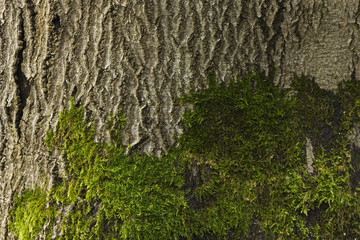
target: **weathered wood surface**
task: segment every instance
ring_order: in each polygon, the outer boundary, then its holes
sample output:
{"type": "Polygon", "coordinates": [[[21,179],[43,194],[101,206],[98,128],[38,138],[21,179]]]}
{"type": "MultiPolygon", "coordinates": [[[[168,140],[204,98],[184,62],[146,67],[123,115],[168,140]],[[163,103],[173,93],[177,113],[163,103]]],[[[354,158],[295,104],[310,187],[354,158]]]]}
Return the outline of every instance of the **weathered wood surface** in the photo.
{"type": "Polygon", "coordinates": [[[149,153],[162,154],[182,131],[180,123],[183,109],[175,100],[189,89],[198,89],[206,86],[208,70],[216,71],[218,81],[226,81],[236,73],[253,70],[269,71],[273,65],[277,66],[277,83],[281,86],[288,86],[293,73],[313,75],[322,88],[336,89],[337,83],[351,78],[360,79],[359,55],[360,51],[359,32],[359,1],[351,0],[276,0],[272,1],[260,0],[192,0],[0,0],[0,223],[0,239],[6,239],[7,232],[8,208],[16,191],[43,183],[45,178],[51,179],[52,169],[61,158],[55,156],[50,157],[43,142],[46,132],[56,125],[58,114],[72,97],[88,110],[89,115],[95,122],[99,140],[106,140],[106,122],[111,111],[116,112],[122,105],[128,120],[125,132],[124,143],[149,153]]]}

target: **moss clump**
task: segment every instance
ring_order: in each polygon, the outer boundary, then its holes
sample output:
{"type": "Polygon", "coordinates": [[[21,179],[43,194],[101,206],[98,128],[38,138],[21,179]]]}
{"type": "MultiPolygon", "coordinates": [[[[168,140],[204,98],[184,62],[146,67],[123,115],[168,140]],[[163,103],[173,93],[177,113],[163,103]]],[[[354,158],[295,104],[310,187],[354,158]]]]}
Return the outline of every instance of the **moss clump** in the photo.
{"type": "MultiPolygon", "coordinates": [[[[360,232],[360,217],[358,192],[350,187],[350,174],[352,170],[350,163],[350,146],[347,137],[358,118],[359,105],[351,88],[345,87],[337,94],[320,89],[312,79],[294,76],[292,89],[281,89],[274,86],[272,79],[260,74],[253,73],[242,79],[232,80],[227,87],[210,84],[209,89],[199,92],[193,92],[183,98],[184,102],[193,104],[195,110],[184,115],[185,133],[180,139],[181,144],[195,156],[202,170],[203,182],[192,191],[200,206],[205,206],[197,210],[200,217],[197,222],[202,231],[220,238],[227,238],[230,233],[234,236],[247,235],[252,222],[257,222],[269,239],[306,239],[312,238],[338,239],[344,236],[358,236],[360,232]],[[308,166],[305,146],[306,138],[312,139],[314,159],[310,159],[313,172],[306,171],[308,166]]],[[[352,83],[354,88],[358,88],[359,84],[352,83]]]]}
{"type": "Polygon", "coordinates": [[[125,120],[123,115],[110,119],[109,126],[112,142],[100,143],[94,141],[95,132],[92,123],[83,119],[84,109],[72,106],[61,114],[56,130],[49,133],[46,142],[51,151],[60,150],[66,163],[66,177],[59,178],[49,193],[41,192],[43,200],[37,202],[39,190],[29,191],[16,201],[12,214],[11,230],[18,236],[35,236],[46,225],[50,230],[55,220],[54,211],[69,208],[69,213],[62,220],[62,239],[237,239],[241,237],[251,237],[251,228],[259,229],[270,239],[341,239],[345,236],[351,238],[360,234],[360,204],[356,184],[351,184],[352,163],[350,144],[347,138],[360,116],[359,84],[352,82],[346,83],[336,94],[320,89],[313,80],[303,77],[294,77],[292,89],[281,89],[274,86],[273,79],[262,74],[253,73],[242,79],[237,78],[230,81],[228,85],[216,85],[213,75],[210,79],[209,88],[198,92],[192,92],[180,99],[183,104],[193,104],[193,110],[184,114],[184,133],[179,140],[180,146],[169,150],[168,154],[160,158],[135,153],[130,150],[130,155],[125,154],[126,148],[121,145],[120,133],[125,120]],[[23,201],[30,201],[53,215],[43,217],[36,216],[23,201]],[[31,232],[22,219],[35,219],[31,232]],[[309,141],[313,148],[310,155],[309,141]],[[312,170],[307,169],[310,163],[312,170]]]}
{"type": "MultiPolygon", "coordinates": [[[[16,237],[20,239],[35,239],[43,229],[45,225],[48,225],[54,222],[57,213],[49,201],[48,194],[44,191],[39,188],[37,188],[33,190],[28,190],[24,192],[21,196],[16,198],[14,202],[14,211],[12,212],[9,227],[10,231],[14,232],[16,237]]],[[[50,233],[49,231],[45,231],[46,235],[50,233]]],[[[49,235],[47,239],[51,239],[49,235]]]]}
{"type": "Polygon", "coordinates": [[[122,115],[111,119],[110,124],[112,141],[108,144],[96,143],[94,139],[95,132],[93,125],[83,121],[83,109],[72,106],[61,115],[55,133],[50,133],[46,141],[50,148],[61,150],[67,162],[67,177],[60,180],[50,193],[50,197],[61,207],[72,205],[73,209],[67,217],[63,224],[63,239],[110,239],[114,238],[131,239],[170,239],[174,236],[180,236],[186,234],[182,216],[186,207],[186,203],[183,192],[181,190],[184,180],[181,174],[181,166],[176,168],[176,159],[172,153],[160,159],[152,156],[133,154],[129,157],[125,153],[126,148],[118,146],[120,141],[116,132],[123,126],[124,120],[122,115]]]}

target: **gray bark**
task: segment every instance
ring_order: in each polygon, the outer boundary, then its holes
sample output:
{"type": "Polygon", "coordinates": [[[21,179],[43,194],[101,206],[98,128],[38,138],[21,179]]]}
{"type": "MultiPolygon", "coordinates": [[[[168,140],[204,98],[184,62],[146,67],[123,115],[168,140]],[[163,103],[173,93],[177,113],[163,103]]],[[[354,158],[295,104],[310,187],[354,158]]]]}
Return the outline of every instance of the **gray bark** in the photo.
{"type": "Polygon", "coordinates": [[[254,70],[269,72],[273,65],[277,66],[276,82],[281,86],[288,86],[293,73],[314,76],[321,87],[334,90],[339,82],[351,79],[360,79],[359,0],[276,0],[272,1],[254,0],[98,0],[0,0],[0,230],[0,239],[7,239],[8,210],[15,193],[27,188],[31,188],[52,178],[52,169],[62,158],[49,156],[43,140],[47,131],[56,126],[58,115],[68,103],[71,97],[86,108],[89,116],[95,121],[98,140],[107,140],[106,123],[112,110],[115,114],[121,106],[126,113],[127,123],[123,142],[148,153],[163,154],[182,131],[180,122],[184,107],[177,104],[176,99],[189,90],[206,87],[208,70],[214,70],[219,82],[227,81],[236,73],[254,70]]]}

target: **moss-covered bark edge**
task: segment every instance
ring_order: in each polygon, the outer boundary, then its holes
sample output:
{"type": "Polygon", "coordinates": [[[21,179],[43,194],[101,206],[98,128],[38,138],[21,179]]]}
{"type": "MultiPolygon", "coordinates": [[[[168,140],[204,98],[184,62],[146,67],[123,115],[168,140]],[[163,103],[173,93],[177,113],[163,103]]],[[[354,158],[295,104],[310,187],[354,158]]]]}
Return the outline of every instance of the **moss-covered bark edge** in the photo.
{"type": "Polygon", "coordinates": [[[95,129],[91,121],[84,121],[84,109],[71,106],[61,114],[58,125],[54,131],[49,132],[45,141],[51,151],[60,150],[66,165],[66,176],[57,178],[50,191],[42,189],[29,190],[18,197],[11,212],[10,230],[20,239],[32,239],[41,234],[51,238],[52,229],[61,223],[61,239],[234,239],[251,238],[255,228],[269,239],[332,239],[353,238],[360,235],[360,214],[358,190],[358,182],[354,180],[354,165],[357,161],[348,136],[359,121],[360,108],[360,85],[356,82],[347,82],[340,86],[337,94],[320,89],[313,79],[295,76],[291,89],[282,89],[274,86],[272,78],[260,73],[252,73],[242,78],[233,78],[228,85],[215,84],[215,77],[211,75],[208,89],[197,92],[191,92],[179,100],[185,104],[193,104],[193,110],[184,113],[184,133],[179,139],[179,146],[171,148],[168,154],[160,158],[134,152],[121,145],[120,132],[125,120],[123,114],[109,120],[109,129],[112,139],[110,143],[94,142],[95,129]],[[65,208],[67,213],[63,219],[61,213],[65,208]]]}

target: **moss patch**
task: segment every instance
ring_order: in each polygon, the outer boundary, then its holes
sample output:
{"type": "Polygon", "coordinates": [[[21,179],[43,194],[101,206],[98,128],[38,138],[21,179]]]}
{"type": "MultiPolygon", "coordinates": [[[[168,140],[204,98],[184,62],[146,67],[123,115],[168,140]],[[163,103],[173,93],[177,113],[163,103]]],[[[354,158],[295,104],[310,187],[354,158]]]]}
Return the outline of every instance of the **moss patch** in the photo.
{"type": "Polygon", "coordinates": [[[194,109],[184,114],[184,133],[179,139],[180,146],[169,150],[168,154],[160,158],[130,151],[129,155],[125,154],[127,148],[121,145],[121,131],[125,120],[123,114],[110,119],[109,128],[112,139],[110,143],[98,143],[94,141],[94,126],[83,119],[84,109],[72,106],[62,113],[57,128],[49,133],[46,142],[51,151],[60,150],[66,163],[66,177],[57,180],[50,192],[36,190],[27,192],[16,200],[11,215],[11,229],[17,237],[28,236],[32,238],[43,229],[49,232],[58,216],[54,213],[68,207],[70,212],[62,220],[62,239],[236,239],[251,236],[251,228],[259,229],[270,239],[352,239],[360,234],[360,213],[357,183],[351,177],[354,172],[351,163],[358,161],[352,156],[348,136],[359,121],[360,108],[359,93],[360,85],[353,81],[340,86],[337,94],[320,89],[313,80],[305,77],[294,77],[292,89],[281,89],[274,86],[272,78],[259,73],[252,73],[245,77],[231,80],[228,85],[216,85],[214,75],[210,77],[208,89],[190,93],[181,99],[182,104],[192,104],[194,109]],[[39,215],[31,210],[34,206],[45,211],[39,215]],[[31,224],[26,224],[27,219],[31,219],[31,224]]]}
{"type": "MultiPolygon", "coordinates": [[[[34,239],[38,236],[40,231],[42,231],[45,226],[54,221],[57,214],[54,208],[49,202],[48,194],[44,191],[39,188],[32,190],[27,190],[20,196],[15,199],[14,206],[15,211],[12,214],[11,221],[9,225],[10,231],[14,232],[19,239],[34,239]]],[[[49,229],[48,227],[46,233],[49,234],[49,229]]]]}

